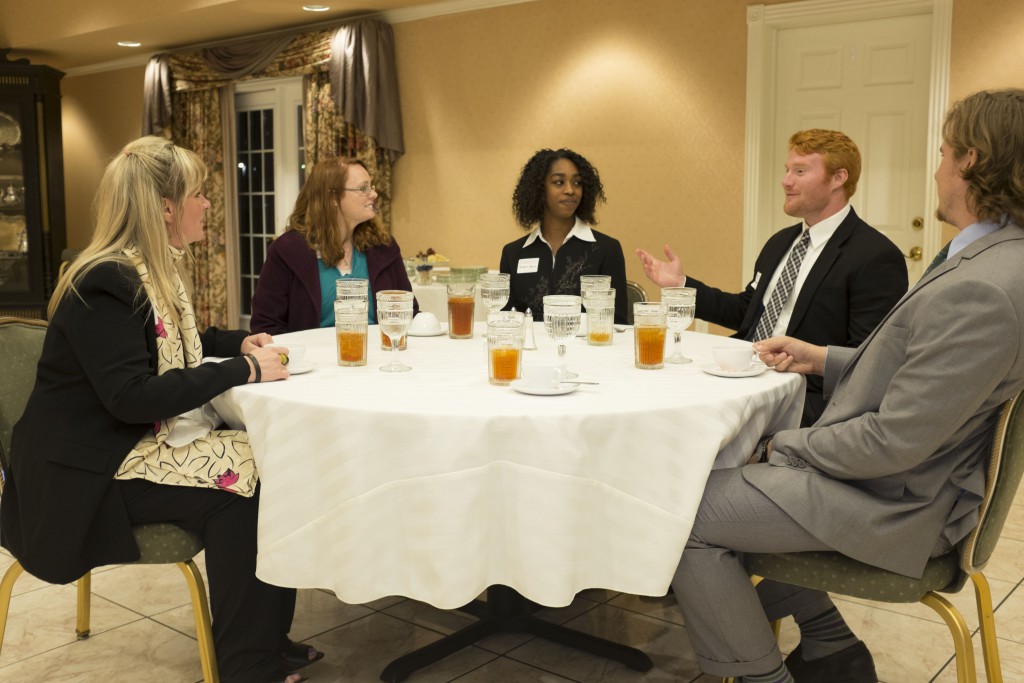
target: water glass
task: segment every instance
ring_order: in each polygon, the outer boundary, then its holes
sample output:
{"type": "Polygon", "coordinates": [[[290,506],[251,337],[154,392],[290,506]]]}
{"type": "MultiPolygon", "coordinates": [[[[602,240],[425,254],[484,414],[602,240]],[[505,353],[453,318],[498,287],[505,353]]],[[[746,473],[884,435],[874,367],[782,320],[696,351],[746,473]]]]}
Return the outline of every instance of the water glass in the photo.
{"type": "MultiPolygon", "coordinates": [[[[376,293],[376,299],[379,305],[379,301],[404,301],[412,296],[412,293],[405,290],[383,290],[376,293]]],[[[381,350],[388,351],[392,351],[392,343],[381,325],[380,330],[381,350]]],[[[398,341],[398,350],[403,351],[407,349],[408,334],[403,334],[398,341]]],[[[380,323],[380,317],[378,313],[378,323],[380,323]]]]}
{"type": "Polygon", "coordinates": [[[585,297],[588,290],[595,289],[607,289],[611,288],[611,275],[580,275],[580,288],[581,296],[585,297]]]}
{"type": "Polygon", "coordinates": [[[505,385],[520,378],[523,340],[523,318],[521,313],[518,317],[499,315],[488,317],[487,329],[488,363],[488,378],[490,383],[496,385],[505,385]]]}
{"type": "Polygon", "coordinates": [[[387,290],[377,293],[376,299],[377,305],[377,317],[380,328],[390,339],[392,351],[389,355],[391,360],[379,370],[386,372],[402,372],[412,370],[409,366],[403,364],[398,360],[399,346],[399,341],[407,332],[413,318],[413,293],[399,290],[387,290]]]}
{"type": "Polygon", "coordinates": [[[367,364],[367,314],[365,306],[349,301],[335,301],[335,323],[339,366],[362,366],[367,364]]]}
{"type": "Polygon", "coordinates": [[[667,287],[661,289],[661,301],[665,304],[667,312],[667,328],[673,332],[674,341],[672,354],[664,360],[668,363],[681,364],[692,363],[691,359],[683,355],[681,351],[681,333],[687,329],[694,319],[695,313],[696,289],[687,287],[667,287]]]}
{"type": "Polygon", "coordinates": [[[635,367],[641,369],[662,369],[664,364],[664,350],[666,338],[666,321],[667,313],[665,305],[660,302],[636,302],[634,306],[635,367]]]}
{"type": "Polygon", "coordinates": [[[508,302],[510,292],[510,273],[485,273],[480,275],[477,284],[479,288],[482,301],[490,313],[498,311],[508,302]]]}
{"type": "Polygon", "coordinates": [[[564,358],[568,341],[575,337],[580,325],[581,309],[581,297],[570,295],[548,295],[543,297],[543,317],[547,334],[557,345],[559,358],[564,358]]]}
{"type": "Polygon", "coordinates": [[[473,327],[475,303],[475,284],[462,282],[447,284],[448,306],[448,334],[450,338],[457,339],[473,338],[473,327]]]}
{"type": "Polygon", "coordinates": [[[615,292],[614,288],[609,289],[594,289],[588,290],[583,298],[583,304],[587,310],[586,320],[587,324],[587,345],[612,345],[614,330],[613,326],[614,322],[615,292]]]}
{"type": "Polygon", "coordinates": [[[341,278],[336,280],[336,300],[351,305],[361,305],[365,312],[368,306],[369,280],[362,278],[341,278]]]}

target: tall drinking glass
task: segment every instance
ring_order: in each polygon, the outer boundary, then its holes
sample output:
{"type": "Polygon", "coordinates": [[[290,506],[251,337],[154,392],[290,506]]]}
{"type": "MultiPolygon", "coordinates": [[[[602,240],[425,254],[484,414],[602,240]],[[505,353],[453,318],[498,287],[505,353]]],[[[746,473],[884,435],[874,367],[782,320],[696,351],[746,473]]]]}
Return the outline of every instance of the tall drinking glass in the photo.
{"type": "Polygon", "coordinates": [[[337,343],[338,361],[338,366],[362,366],[367,364],[367,311],[365,305],[357,303],[339,301],[335,301],[335,323],[337,343]]]}
{"type": "Polygon", "coordinates": [[[569,295],[549,295],[543,297],[543,317],[547,334],[556,343],[559,358],[565,358],[567,342],[574,338],[579,328],[581,312],[581,297],[569,295]]]}
{"type": "Polygon", "coordinates": [[[412,370],[409,366],[402,364],[397,357],[401,337],[405,335],[411,323],[413,315],[413,293],[395,290],[377,292],[377,317],[380,328],[390,339],[392,349],[389,363],[379,369],[385,372],[402,372],[412,370]]]}
{"type": "Polygon", "coordinates": [[[672,354],[665,359],[666,363],[682,364],[692,363],[691,359],[683,355],[681,351],[681,333],[686,330],[693,320],[695,315],[695,309],[696,289],[687,287],[667,287],[661,289],[661,302],[666,305],[667,315],[667,327],[673,334],[674,341],[672,354]]]}
{"type": "Polygon", "coordinates": [[[663,368],[664,360],[664,351],[666,336],[666,309],[664,303],[656,302],[635,302],[634,310],[635,367],[642,369],[658,369],[663,368]]]}
{"type": "MultiPolygon", "coordinates": [[[[580,275],[580,292],[583,307],[587,310],[587,318],[589,318],[589,310],[587,301],[589,292],[595,290],[607,290],[611,288],[611,275],[580,275]]],[[[586,330],[589,337],[589,321],[586,330]]]]}
{"type": "Polygon", "coordinates": [[[364,278],[341,278],[336,280],[336,301],[348,303],[357,303],[361,302],[365,308],[368,303],[369,281],[364,278]]]}
{"type": "Polygon", "coordinates": [[[447,284],[448,306],[448,336],[454,339],[473,338],[473,327],[475,303],[475,283],[453,283],[447,284]]]}
{"type": "Polygon", "coordinates": [[[488,315],[487,326],[488,364],[488,379],[491,384],[506,385],[519,378],[520,374],[523,338],[523,314],[514,312],[510,314],[502,313],[488,315]]]}
{"type": "Polygon", "coordinates": [[[614,326],[615,288],[607,289],[591,289],[586,291],[583,300],[583,304],[586,308],[587,341],[588,345],[612,345],[614,326]]]}

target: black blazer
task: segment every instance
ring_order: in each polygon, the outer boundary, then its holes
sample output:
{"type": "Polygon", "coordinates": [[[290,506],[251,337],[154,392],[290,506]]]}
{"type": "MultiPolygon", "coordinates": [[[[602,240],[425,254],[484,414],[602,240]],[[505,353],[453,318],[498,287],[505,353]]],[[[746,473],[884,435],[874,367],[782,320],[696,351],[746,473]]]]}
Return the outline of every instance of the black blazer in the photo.
{"type": "Polygon", "coordinates": [[[580,295],[580,275],[610,275],[615,294],[615,323],[625,324],[627,320],[627,292],[624,255],[619,241],[592,228],[595,241],[589,242],[573,237],[564,242],[558,251],[556,260],[552,258],[550,247],[539,239],[527,247],[523,246],[529,234],[504,246],[501,255],[499,271],[510,274],[510,298],[504,309],[514,308],[522,313],[530,308],[535,320],[543,320],[543,296],[557,294],[580,295]],[[538,258],[538,267],[534,273],[517,273],[520,259],[538,258]]]}
{"type": "MultiPolygon", "coordinates": [[[[32,575],[53,583],[70,583],[95,566],[135,561],[140,556],[113,476],[127,454],[154,422],[189,411],[233,386],[246,383],[251,370],[243,357],[157,375],[154,313],[146,298],[138,294],[139,280],[134,270],[110,263],[97,266],[80,282],[80,298],[72,293],[59,306],[47,330],[33,390],[23,415],[13,428],[9,478],[0,503],[0,541],[32,575]]],[[[201,334],[204,355],[238,356],[246,331],[228,332],[211,328],[201,334]]]]}
{"type": "MultiPolygon", "coordinates": [[[[787,328],[788,335],[813,344],[857,347],[908,290],[908,278],[905,258],[896,245],[861,219],[852,209],[827,242],[798,293],[792,317],[787,328]]],[[[741,293],[727,293],[687,276],[685,285],[697,289],[696,316],[701,319],[736,330],[735,338],[751,338],[764,307],[764,294],[770,280],[791,246],[801,233],[802,223],[776,232],[766,243],[756,261],[754,278],[741,293]]],[[[808,375],[802,426],[811,425],[823,411],[822,378],[808,375]]]]}

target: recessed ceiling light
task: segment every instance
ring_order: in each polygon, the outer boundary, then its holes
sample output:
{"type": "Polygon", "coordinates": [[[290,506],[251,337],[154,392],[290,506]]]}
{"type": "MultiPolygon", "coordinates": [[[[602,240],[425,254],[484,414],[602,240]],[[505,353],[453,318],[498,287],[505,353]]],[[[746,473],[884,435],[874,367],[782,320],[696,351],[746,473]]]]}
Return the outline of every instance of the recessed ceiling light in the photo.
{"type": "Polygon", "coordinates": [[[304,5],[303,8],[304,11],[315,12],[321,12],[328,11],[331,7],[324,5],[304,5]]]}
{"type": "Polygon", "coordinates": [[[124,40],[126,41],[117,41],[117,45],[124,47],[140,47],[141,43],[137,41],[130,41],[124,40]]]}

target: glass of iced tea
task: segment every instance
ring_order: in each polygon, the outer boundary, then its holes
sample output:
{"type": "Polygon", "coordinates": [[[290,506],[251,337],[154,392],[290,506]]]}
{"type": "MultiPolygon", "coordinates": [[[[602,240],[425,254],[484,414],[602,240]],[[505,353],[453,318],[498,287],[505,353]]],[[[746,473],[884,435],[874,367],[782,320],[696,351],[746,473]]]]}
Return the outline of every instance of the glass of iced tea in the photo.
{"type": "Polygon", "coordinates": [[[338,366],[359,366],[366,365],[367,359],[367,310],[365,306],[355,303],[338,300],[335,304],[335,322],[338,356],[338,366]]]}
{"type": "Polygon", "coordinates": [[[585,290],[582,298],[582,304],[586,309],[587,341],[588,345],[612,345],[614,316],[615,288],[606,288],[604,289],[591,289],[585,290]]]}
{"type": "Polygon", "coordinates": [[[642,369],[659,369],[664,367],[664,353],[666,337],[667,310],[664,304],[660,302],[636,302],[634,306],[635,367],[642,369]]]}
{"type": "Polygon", "coordinates": [[[523,337],[523,327],[524,319],[521,313],[513,313],[509,315],[501,314],[489,316],[487,325],[488,367],[489,383],[497,385],[506,385],[520,377],[523,337]]]}
{"type": "Polygon", "coordinates": [[[448,306],[448,334],[450,338],[456,339],[473,338],[473,328],[475,301],[475,283],[456,282],[447,284],[448,306]]]}

